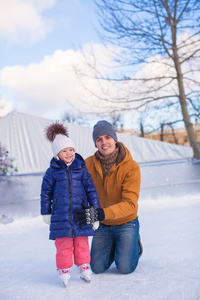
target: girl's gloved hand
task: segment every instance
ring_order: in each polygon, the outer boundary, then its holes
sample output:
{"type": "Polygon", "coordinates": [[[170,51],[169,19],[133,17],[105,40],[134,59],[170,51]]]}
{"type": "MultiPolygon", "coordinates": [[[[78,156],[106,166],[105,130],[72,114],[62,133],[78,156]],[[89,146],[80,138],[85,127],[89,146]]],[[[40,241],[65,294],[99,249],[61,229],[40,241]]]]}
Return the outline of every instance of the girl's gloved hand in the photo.
{"type": "Polygon", "coordinates": [[[43,215],[43,219],[44,223],[48,224],[49,226],[51,222],[51,214],[48,215],[43,215]]]}

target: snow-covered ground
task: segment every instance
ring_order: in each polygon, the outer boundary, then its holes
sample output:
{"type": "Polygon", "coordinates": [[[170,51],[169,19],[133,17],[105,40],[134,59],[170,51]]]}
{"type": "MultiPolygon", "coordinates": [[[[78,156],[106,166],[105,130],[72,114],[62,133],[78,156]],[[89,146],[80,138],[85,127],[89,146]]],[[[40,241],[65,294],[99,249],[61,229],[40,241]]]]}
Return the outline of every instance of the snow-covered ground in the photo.
{"type": "Polygon", "coordinates": [[[187,192],[181,196],[163,196],[158,199],[152,198],[140,199],[139,215],[141,235],[144,251],[136,271],[129,275],[120,275],[114,265],[106,273],[98,275],[93,274],[92,280],[90,284],[80,281],[76,265],[72,269],[71,278],[66,289],[62,285],[55,268],[55,249],[53,241],[48,240],[48,226],[44,224],[39,212],[39,200],[25,202],[6,205],[0,205],[0,299],[5,300],[17,299],[24,300],[53,300],[57,299],[92,300],[128,299],[135,300],[196,300],[200,299],[200,194],[191,193],[187,185],[187,192]],[[2,217],[3,213],[7,217],[2,217]]]}

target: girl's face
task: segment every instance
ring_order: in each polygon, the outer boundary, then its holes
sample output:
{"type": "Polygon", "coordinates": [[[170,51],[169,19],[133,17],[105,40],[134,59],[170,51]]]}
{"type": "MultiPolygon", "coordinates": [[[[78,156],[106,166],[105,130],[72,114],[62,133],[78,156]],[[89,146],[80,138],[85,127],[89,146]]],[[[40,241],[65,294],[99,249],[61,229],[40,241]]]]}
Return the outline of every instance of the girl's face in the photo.
{"type": "Polygon", "coordinates": [[[114,151],[116,147],[116,142],[112,137],[107,135],[102,135],[104,136],[99,136],[96,140],[96,146],[103,156],[105,156],[109,155],[114,152],[114,151]]]}
{"type": "Polygon", "coordinates": [[[65,148],[58,153],[58,155],[59,159],[64,161],[66,163],[70,163],[74,158],[74,156],[75,152],[73,148],[69,147],[67,148],[65,148]]]}

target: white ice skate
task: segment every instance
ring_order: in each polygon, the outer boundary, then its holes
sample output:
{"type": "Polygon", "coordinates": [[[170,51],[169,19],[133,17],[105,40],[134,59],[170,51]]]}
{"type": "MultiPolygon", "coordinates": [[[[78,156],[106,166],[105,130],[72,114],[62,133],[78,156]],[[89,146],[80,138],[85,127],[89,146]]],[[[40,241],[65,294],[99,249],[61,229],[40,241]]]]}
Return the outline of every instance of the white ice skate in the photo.
{"type": "Polygon", "coordinates": [[[78,266],[78,267],[80,274],[80,278],[85,281],[88,282],[92,281],[91,280],[91,276],[92,272],[90,268],[89,264],[85,264],[78,266]]]}
{"type": "Polygon", "coordinates": [[[67,286],[68,281],[70,277],[70,271],[71,273],[70,268],[67,269],[58,269],[59,275],[61,279],[62,280],[65,287],[67,286]]]}

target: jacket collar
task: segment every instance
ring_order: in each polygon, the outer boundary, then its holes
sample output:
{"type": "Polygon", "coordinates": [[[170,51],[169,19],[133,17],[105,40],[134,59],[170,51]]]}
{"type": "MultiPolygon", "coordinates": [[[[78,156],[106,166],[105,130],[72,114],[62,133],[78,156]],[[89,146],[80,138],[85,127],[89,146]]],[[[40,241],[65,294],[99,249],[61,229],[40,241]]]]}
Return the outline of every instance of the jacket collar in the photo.
{"type": "MultiPolygon", "coordinates": [[[[77,169],[82,168],[85,164],[85,162],[81,155],[80,155],[77,153],[75,153],[75,157],[72,163],[69,167],[70,168],[77,169]]],[[[60,160],[55,157],[53,157],[50,162],[50,166],[57,168],[65,168],[68,166],[64,163],[66,162],[60,160]]]]}
{"type": "MultiPolygon", "coordinates": [[[[117,166],[126,159],[128,159],[130,151],[129,153],[129,151],[124,145],[123,143],[119,142],[117,142],[116,145],[117,146],[119,150],[118,155],[116,159],[116,166],[117,166]]],[[[97,169],[101,168],[101,164],[99,160],[97,160],[96,155],[96,151],[94,155],[95,160],[95,164],[97,169]]]]}
{"type": "Polygon", "coordinates": [[[118,155],[116,161],[116,166],[124,160],[126,156],[126,151],[122,143],[118,142],[116,144],[119,150],[118,155]]]}

